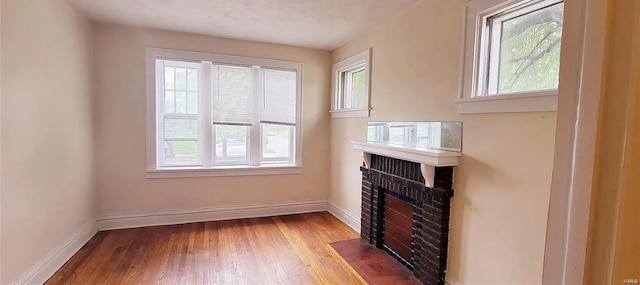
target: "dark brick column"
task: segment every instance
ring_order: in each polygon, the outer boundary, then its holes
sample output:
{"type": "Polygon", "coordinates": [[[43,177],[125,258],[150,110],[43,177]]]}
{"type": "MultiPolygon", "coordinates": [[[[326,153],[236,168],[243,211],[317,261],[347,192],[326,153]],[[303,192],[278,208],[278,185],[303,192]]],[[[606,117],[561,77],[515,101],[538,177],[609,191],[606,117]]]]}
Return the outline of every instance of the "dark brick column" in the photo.
{"type": "Polygon", "coordinates": [[[369,171],[367,168],[362,167],[361,170],[363,174],[362,183],[362,190],[361,223],[361,238],[371,244],[371,217],[372,209],[371,211],[372,201],[372,185],[370,181],[368,181],[369,171]]]}

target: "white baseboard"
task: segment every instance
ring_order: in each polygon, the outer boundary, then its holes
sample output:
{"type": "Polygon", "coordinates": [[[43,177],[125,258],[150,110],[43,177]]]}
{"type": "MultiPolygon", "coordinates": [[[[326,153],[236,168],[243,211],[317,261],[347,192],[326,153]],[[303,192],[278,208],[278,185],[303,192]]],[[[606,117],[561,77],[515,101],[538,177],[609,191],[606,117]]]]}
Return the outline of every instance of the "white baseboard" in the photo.
{"type": "Polygon", "coordinates": [[[284,215],[327,211],[327,201],[306,201],[304,202],[297,202],[261,205],[222,207],[205,208],[193,210],[127,215],[112,215],[106,216],[97,220],[98,230],[107,230],[131,228],[189,223],[198,222],[261,217],[266,217],[284,215]]]}
{"type": "Polygon", "coordinates": [[[40,260],[33,266],[26,271],[21,277],[16,280],[13,284],[43,284],[76,253],[98,232],[94,220],[84,225],[71,235],[58,247],[49,252],[45,257],[40,260]]]}
{"type": "Polygon", "coordinates": [[[359,218],[356,218],[345,210],[338,206],[330,202],[327,202],[327,211],[342,221],[357,232],[360,233],[361,229],[361,223],[359,218]]]}

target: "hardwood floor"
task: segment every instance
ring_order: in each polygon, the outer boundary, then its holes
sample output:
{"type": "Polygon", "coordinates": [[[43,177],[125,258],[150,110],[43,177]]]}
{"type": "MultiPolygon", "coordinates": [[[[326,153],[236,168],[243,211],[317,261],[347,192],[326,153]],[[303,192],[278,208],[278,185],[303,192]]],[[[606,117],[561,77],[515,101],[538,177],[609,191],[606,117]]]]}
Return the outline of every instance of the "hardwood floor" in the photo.
{"type": "Polygon", "coordinates": [[[358,234],[327,212],[265,218],[258,218],[228,221],[208,222],[99,232],[66,264],[45,284],[367,284],[364,280],[343,260],[329,244],[337,241],[357,238],[358,234]]]}

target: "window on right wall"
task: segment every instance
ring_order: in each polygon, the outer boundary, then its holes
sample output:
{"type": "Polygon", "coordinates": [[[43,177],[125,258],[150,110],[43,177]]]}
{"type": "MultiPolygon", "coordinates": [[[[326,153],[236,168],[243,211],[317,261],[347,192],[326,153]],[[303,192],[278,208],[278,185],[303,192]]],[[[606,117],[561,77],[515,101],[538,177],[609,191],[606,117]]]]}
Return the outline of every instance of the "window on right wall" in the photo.
{"type": "Polygon", "coordinates": [[[487,113],[556,111],[557,104],[564,3],[558,0],[536,0],[516,1],[474,0],[466,5],[465,42],[464,46],[461,94],[458,103],[460,113],[487,113]]]}
{"type": "Polygon", "coordinates": [[[370,74],[370,56],[371,58],[370,48],[337,63],[333,67],[333,91],[332,108],[331,112],[333,118],[348,117],[368,117],[370,110],[369,98],[370,74]]]}

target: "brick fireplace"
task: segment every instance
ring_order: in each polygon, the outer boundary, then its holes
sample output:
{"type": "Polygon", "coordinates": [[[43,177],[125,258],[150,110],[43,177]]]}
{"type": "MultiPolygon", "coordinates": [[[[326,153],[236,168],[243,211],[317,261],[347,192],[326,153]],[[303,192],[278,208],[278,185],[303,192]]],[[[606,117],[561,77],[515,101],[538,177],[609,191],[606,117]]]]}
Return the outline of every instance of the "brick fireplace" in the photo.
{"type": "Polygon", "coordinates": [[[382,249],[412,271],[417,278],[425,284],[444,284],[446,272],[450,208],[450,203],[453,196],[453,167],[445,163],[434,163],[430,165],[420,162],[416,162],[365,152],[365,162],[362,170],[362,193],[361,238],[378,248],[382,249]]]}

